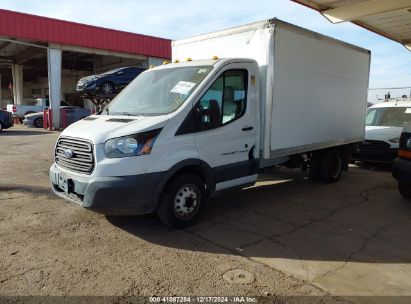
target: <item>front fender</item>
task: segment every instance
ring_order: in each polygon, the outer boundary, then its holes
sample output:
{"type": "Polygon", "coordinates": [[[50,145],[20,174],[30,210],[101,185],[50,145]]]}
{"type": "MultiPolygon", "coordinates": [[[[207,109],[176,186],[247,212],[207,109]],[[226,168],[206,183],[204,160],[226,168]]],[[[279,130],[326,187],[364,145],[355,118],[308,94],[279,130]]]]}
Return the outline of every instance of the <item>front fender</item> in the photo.
{"type": "Polygon", "coordinates": [[[174,176],[179,172],[183,171],[187,168],[195,168],[200,171],[203,178],[204,178],[207,185],[207,189],[209,189],[209,193],[213,193],[215,190],[215,179],[214,174],[210,166],[205,162],[199,159],[191,158],[193,159],[187,159],[182,161],[178,163],[173,166],[168,170],[159,184],[156,191],[156,197],[160,197],[165,187],[170,180],[174,176]]]}

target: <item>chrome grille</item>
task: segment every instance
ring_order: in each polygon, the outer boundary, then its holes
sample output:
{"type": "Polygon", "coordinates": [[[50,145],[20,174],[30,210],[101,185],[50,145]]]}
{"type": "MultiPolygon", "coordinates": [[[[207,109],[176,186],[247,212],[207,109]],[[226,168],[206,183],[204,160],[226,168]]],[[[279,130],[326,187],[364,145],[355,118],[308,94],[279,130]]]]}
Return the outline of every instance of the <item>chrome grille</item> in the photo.
{"type": "Polygon", "coordinates": [[[94,168],[93,147],[91,143],[83,139],[73,138],[61,137],[58,141],[55,152],[55,162],[60,166],[67,169],[72,171],[87,174],[91,174],[94,168]],[[64,154],[67,149],[72,151],[71,158],[64,154]]]}

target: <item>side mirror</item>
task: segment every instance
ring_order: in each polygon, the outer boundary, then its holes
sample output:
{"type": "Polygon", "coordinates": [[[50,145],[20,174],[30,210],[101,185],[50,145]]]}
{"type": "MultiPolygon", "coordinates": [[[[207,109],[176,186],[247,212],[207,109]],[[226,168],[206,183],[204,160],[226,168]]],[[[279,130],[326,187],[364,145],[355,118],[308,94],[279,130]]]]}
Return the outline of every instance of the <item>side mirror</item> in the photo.
{"type": "Polygon", "coordinates": [[[198,122],[199,125],[201,130],[207,130],[212,128],[212,123],[211,119],[212,119],[210,114],[209,109],[204,109],[196,107],[198,108],[196,110],[198,122]]]}
{"type": "Polygon", "coordinates": [[[211,123],[211,119],[210,115],[206,114],[203,114],[201,117],[202,124],[205,126],[207,126],[211,123]]]}

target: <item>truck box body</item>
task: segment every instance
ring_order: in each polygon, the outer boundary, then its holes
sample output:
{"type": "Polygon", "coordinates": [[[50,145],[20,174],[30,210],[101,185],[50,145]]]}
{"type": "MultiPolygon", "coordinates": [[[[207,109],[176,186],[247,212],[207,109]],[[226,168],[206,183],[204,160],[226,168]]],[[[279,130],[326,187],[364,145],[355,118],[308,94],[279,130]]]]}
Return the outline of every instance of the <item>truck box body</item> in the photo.
{"type": "Polygon", "coordinates": [[[366,104],[369,74],[370,58],[369,51],[317,33],[286,23],[277,19],[256,23],[173,42],[173,60],[198,59],[211,58],[215,56],[222,58],[250,58],[256,60],[260,69],[260,86],[261,156],[266,159],[275,158],[360,141],[364,139],[366,104]]]}

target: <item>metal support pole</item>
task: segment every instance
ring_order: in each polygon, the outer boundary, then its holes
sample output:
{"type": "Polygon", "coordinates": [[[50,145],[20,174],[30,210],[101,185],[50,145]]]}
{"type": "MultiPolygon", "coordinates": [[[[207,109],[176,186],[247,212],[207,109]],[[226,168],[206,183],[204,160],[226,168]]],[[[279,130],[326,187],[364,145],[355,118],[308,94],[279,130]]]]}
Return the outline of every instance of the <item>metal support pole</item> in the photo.
{"type": "Polygon", "coordinates": [[[62,51],[60,50],[48,48],[47,52],[48,64],[49,95],[50,107],[52,110],[52,126],[55,130],[60,129],[60,117],[61,95],[61,84],[62,62],[62,51]]]}
{"type": "Polygon", "coordinates": [[[14,104],[23,104],[23,88],[24,90],[23,83],[23,65],[13,64],[12,65],[13,88],[13,96],[14,104]]]}

